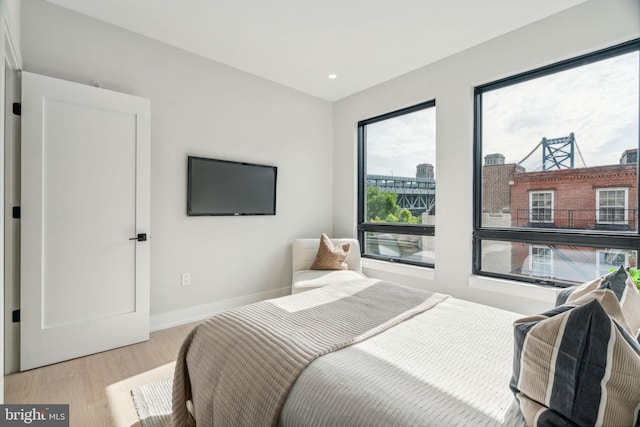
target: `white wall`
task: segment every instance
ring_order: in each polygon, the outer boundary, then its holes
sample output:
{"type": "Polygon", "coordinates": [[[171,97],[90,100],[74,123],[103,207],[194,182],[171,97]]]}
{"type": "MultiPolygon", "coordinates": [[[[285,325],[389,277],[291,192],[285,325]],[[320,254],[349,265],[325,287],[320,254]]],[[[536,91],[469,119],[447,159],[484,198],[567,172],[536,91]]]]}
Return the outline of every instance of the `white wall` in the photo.
{"type": "Polygon", "coordinates": [[[519,290],[504,282],[494,285],[500,292],[481,289],[487,283],[470,280],[472,216],[472,87],[637,37],[640,32],[638,0],[593,0],[335,103],[329,103],[38,0],[22,2],[22,52],[25,70],[79,82],[97,81],[105,88],[150,98],[152,103],[152,324],[159,326],[229,303],[242,303],[251,295],[265,296],[283,292],[290,280],[290,240],[296,237],[313,237],[326,230],[336,236],[355,236],[356,121],[431,99],[437,102],[438,223],[436,240],[437,262],[436,272],[411,274],[388,273],[387,278],[522,312],[538,311],[549,306],[550,294],[527,289],[528,298],[517,297],[519,290]],[[274,164],[279,167],[278,215],[274,217],[189,218],[185,216],[186,154],[274,164]],[[184,288],[179,285],[181,272],[191,272],[194,285],[184,288]]]}
{"type": "Polygon", "coordinates": [[[435,239],[436,263],[433,280],[393,272],[384,274],[385,279],[447,293],[455,296],[520,312],[535,312],[550,307],[554,293],[534,287],[499,281],[489,281],[470,277],[472,269],[472,220],[473,90],[475,86],[632,39],[640,34],[640,3],[636,0],[592,0],[395,79],[334,103],[334,163],[336,178],[334,184],[334,231],[336,235],[354,235],[356,224],[356,131],[357,121],[432,99],[436,99],[437,141],[436,165],[438,170],[437,201],[438,208],[435,239]]]}
{"type": "Polygon", "coordinates": [[[290,285],[291,256],[290,245],[293,238],[318,236],[332,230],[332,104],[237,70],[50,4],[40,0],[23,1],[22,20],[22,54],[26,71],[83,83],[98,82],[104,88],[149,98],[151,102],[151,322],[154,329],[193,317],[201,317],[213,310],[287,292],[290,285]],[[186,217],[186,162],[187,154],[273,165],[278,167],[277,215],[249,217],[186,217]],[[191,272],[192,286],[180,287],[181,272],[191,272]]]}

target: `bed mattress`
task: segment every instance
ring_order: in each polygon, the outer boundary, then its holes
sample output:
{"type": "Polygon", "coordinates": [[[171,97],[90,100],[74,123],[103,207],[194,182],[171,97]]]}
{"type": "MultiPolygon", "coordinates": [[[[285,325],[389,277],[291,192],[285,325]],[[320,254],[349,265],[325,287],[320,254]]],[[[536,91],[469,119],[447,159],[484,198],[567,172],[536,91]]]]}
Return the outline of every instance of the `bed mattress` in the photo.
{"type": "Polygon", "coordinates": [[[513,427],[526,426],[509,385],[512,370],[513,340],[513,322],[521,315],[453,298],[449,298],[433,308],[364,341],[326,355],[314,361],[301,373],[288,396],[279,420],[280,427],[343,426],[355,427],[424,426],[462,426],[513,427]]]}

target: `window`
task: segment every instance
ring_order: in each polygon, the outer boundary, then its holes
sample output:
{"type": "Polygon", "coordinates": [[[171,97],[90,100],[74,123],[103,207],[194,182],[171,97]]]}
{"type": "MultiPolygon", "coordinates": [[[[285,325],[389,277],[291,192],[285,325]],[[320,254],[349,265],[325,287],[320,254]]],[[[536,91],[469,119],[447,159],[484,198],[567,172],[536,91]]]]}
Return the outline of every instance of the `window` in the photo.
{"type": "Polygon", "coordinates": [[[364,256],[378,259],[411,264],[433,266],[435,261],[434,241],[436,208],[435,121],[435,100],[362,121],[358,123],[359,164],[358,169],[358,235],[364,256]]]}
{"type": "Polygon", "coordinates": [[[553,192],[530,192],[530,222],[535,223],[553,223],[553,192]]]}
{"type": "Polygon", "coordinates": [[[609,224],[626,225],[627,221],[627,189],[597,189],[597,204],[598,208],[597,213],[597,222],[601,224],[609,224]]]}
{"type": "Polygon", "coordinates": [[[565,286],[593,279],[616,265],[635,266],[640,239],[638,228],[638,170],[640,82],[640,40],[634,40],[617,46],[487,84],[475,89],[473,273],[482,275],[553,286],[565,286]]]}

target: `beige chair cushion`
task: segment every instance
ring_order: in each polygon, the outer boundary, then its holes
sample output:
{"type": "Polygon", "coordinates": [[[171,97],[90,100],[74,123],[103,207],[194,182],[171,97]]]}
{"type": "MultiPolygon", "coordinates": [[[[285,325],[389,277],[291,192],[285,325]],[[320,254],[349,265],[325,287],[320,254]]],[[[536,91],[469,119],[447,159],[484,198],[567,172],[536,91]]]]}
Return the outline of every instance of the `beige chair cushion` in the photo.
{"type": "Polygon", "coordinates": [[[299,270],[293,273],[293,282],[292,293],[297,293],[333,284],[366,278],[366,276],[360,272],[349,270],[333,270],[329,271],[323,270],[299,270]]]}

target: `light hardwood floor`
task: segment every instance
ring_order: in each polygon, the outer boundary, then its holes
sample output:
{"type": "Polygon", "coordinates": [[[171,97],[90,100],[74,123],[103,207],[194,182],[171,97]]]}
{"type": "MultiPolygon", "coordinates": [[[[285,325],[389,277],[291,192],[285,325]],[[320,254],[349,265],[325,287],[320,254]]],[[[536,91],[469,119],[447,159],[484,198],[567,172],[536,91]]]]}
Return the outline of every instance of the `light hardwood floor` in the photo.
{"type": "Polygon", "coordinates": [[[156,380],[172,376],[178,350],[184,338],[196,324],[192,323],[152,333],[149,341],[48,366],[5,376],[5,404],[54,404],[61,403],[70,405],[70,427],[89,427],[112,426],[123,427],[138,426],[139,422],[130,393],[131,389],[156,380]]]}

